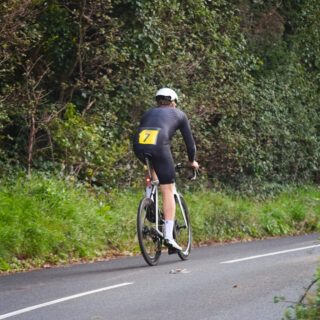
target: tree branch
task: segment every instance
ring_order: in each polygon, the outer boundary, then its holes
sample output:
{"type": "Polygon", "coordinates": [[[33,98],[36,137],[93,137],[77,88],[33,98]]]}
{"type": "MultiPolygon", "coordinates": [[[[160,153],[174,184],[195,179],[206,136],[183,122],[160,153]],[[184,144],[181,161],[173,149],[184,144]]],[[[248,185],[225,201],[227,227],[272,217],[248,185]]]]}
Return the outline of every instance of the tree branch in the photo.
{"type": "Polygon", "coordinates": [[[258,24],[253,33],[256,34],[260,33],[261,29],[262,29],[263,25],[269,18],[275,14],[278,9],[282,4],[282,1],[280,1],[280,2],[276,4],[275,8],[274,8],[269,12],[261,18],[258,24]]]}
{"type": "Polygon", "coordinates": [[[89,102],[85,109],[82,111],[82,118],[84,118],[85,114],[92,106],[96,101],[96,99],[95,99],[90,102],[90,98],[89,101],[89,102]]]}
{"type": "Polygon", "coordinates": [[[308,293],[312,286],[320,280],[320,278],[316,278],[316,279],[311,282],[311,283],[307,288],[305,292],[301,298],[300,297],[299,303],[302,303],[303,301],[306,297],[308,293]]]}

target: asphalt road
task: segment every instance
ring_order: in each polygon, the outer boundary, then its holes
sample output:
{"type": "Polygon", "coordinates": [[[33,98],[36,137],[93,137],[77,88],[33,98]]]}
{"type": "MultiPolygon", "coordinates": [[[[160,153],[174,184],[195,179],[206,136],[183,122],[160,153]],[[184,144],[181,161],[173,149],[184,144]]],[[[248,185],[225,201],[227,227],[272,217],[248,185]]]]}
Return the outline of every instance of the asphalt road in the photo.
{"type": "Polygon", "coordinates": [[[180,261],[177,255],[162,254],[159,265],[155,267],[147,266],[142,257],[123,258],[99,263],[78,265],[11,275],[0,276],[0,319],[49,320],[134,319],[207,320],[272,320],[281,319],[289,303],[274,304],[274,296],[285,296],[287,301],[297,301],[312,280],[320,261],[320,234],[298,236],[259,241],[198,248],[193,248],[189,261],[180,261]],[[169,273],[172,269],[179,269],[185,272],[169,273]]]}

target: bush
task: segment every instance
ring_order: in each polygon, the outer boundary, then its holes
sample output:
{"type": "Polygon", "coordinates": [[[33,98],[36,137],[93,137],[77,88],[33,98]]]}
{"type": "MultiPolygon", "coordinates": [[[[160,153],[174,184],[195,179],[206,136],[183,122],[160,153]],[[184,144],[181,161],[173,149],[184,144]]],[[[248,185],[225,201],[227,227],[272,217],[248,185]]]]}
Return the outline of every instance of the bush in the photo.
{"type": "MultiPolygon", "coordinates": [[[[159,87],[170,86],[177,90],[180,100],[179,105],[189,116],[198,148],[198,159],[207,177],[238,189],[261,190],[267,184],[275,189],[287,182],[313,182],[319,180],[319,44],[319,1],[228,1],[170,1],[124,0],[113,2],[94,0],[82,2],[51,0],[5,0],[0,5],[1,48],[0,53],[0,169],[5,175],[11,165],[25,166],[29,173],[34,168],[44,171],[64,166],[66,174],[72,173],[92,184],[113,187],[120,184],[127,187],[136,183],[137,162],[131,151],[131,140],[143,112],[154,105],[154,94],[159,87]]],[[[174,142],[175,158],[185,149],[180,139],[174,142]]]]}

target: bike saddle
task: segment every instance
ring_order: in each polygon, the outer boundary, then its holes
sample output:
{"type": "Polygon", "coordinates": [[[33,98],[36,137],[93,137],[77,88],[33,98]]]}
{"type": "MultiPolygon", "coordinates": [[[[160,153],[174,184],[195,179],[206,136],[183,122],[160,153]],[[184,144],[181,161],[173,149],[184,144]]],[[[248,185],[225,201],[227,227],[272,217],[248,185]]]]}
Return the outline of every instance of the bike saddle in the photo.
{"type": "Polygon", "coordinates": [[[149,158],[147,159],[152,160],[152,155],[149,153],[143,153],[143,157],[145,158],[149,158]]]}

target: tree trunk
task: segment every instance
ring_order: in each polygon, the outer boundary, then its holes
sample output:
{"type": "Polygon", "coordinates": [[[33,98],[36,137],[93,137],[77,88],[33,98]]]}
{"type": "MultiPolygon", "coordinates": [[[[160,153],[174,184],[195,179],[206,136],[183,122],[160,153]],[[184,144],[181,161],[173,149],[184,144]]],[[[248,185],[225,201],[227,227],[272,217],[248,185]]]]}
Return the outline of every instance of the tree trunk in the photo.
{"type": "Polygon", "coordinates": [[[30,128],[29,133],[28,153],[27,164],[27,175],[30,176],[31,174],[31,166],[33,155],[33,150],[35,139],[36,133],[37,131],[35,117],[36,108],[34,105],[31,110],[30,128]]]}

